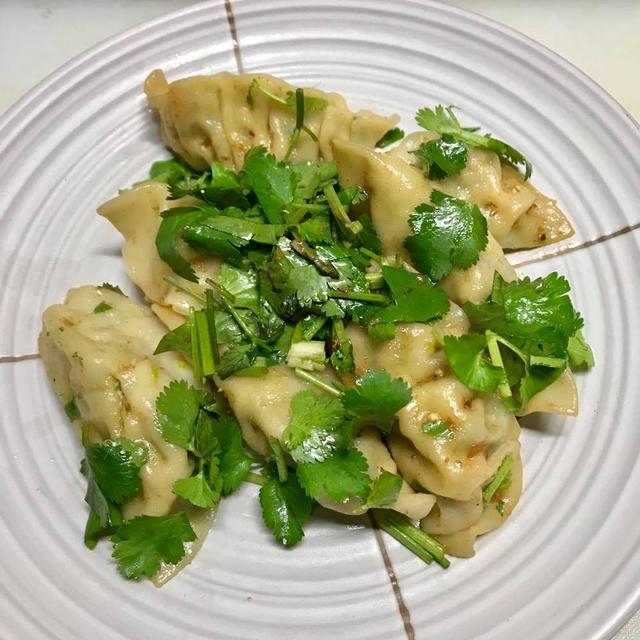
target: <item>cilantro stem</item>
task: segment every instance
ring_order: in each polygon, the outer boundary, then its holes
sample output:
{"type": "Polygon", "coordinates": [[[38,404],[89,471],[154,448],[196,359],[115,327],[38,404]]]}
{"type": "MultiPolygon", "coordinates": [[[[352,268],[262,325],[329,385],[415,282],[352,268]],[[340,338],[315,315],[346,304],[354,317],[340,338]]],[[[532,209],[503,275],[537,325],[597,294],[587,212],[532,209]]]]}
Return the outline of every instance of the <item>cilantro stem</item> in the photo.
{"type": "Polygon", "coordinates": [[[245,481],[261,486],[266,485],[267,479],[260,475],[253,472],[249,472],[245,478],[245,481]]]}
{"type": "Polygon", "coordinates": [[[190,318],[191,344],[192,366],[195,378],[199,380],[203,379],[200,350],[200,343],[198,333],[198,326],[195,319],[196,311],[192,308],[190,308],[190,318]]]}
{"type": "Polygon", "coordinates": [[[566,368],[567,361],[563,358],[550,357],[540,356],[531,355],[529,362],[531,366],[543,366],[551,368],[566,368]]]}
{"type": "Polygon", "coordinates": [[[215,364],[209,329],[208,317],[205,311],[194,311],[192,316],[198,343],[197,348],[200,360],[199,364],[202,378],[215,374],[215,364]]]}
{"type": "Polygon", "coordinates": [[[310,261],[323,273],[333,278],[338,278],[340,275],[333,265],[321,259],[317,252],[305,242],[297,239],[291,242],[291,248],[302,257],[310,261]]]}
{"type": "Polygon", "coordinates": [[[385,287],[385,282],[382,271],[376,271],[374,272],[369,272],[365,273],[365,278],[370,288],[375,289],[379,289],[385,287]]]}
{"type": "Polygon", "coordinates": [[[275,437],[271,436],[269,438],[269,444],[272,450],[278,473],[279,482],[286,482],[288,478],[288,470],[284,454],[284,452],[280,443],[275,437]]]}
{"type": "Polygon", "coordinates": [[[439,542],[417,527],[406,517],[392,511],[372,510],[374,520],[379,527],[398,541],[428,564],[434,560],[445,569],[451,564],[444,554],[444,549],[439,542]]]}
{"type": "Polygon", "coordinates": [[[327,185],[323,190],[331,211],[338,225],[347,236],[359,234],[363,229],[362,224],[358,221],[352,221],[349,217],[337,194],[333,185],[327,185]]]}
{"type": "Polygon", "coordinates": [[[384,305],[388,303],[389,299],[384,295],[375,293],[367,292],[351,291],[329,290],[328,297],[342,299],[347,299],[384,305]]]}
{"type": "Polygon", "coordinates": [[[232,297],[226,289],[211,279],[207,279],[207,283],[214,287],[220,294],[220,300],[222,304],[232,317],[240,329],[254,346],[260,341],[246,324],[243,319],[233,305],[228,299],[228,297],[232,297]]]}
{"type": "Polygon", "coordinates": [[[215,308],[213,294],[212,290],[208,289],[206,292],[206,303],[205,308],[209,333],[210,341],[212,349],[214,364],[218,364],[220,360],[219,348],[217,339],[217,335],[215,321],[215,308]]]}
{"type": "MultiPolygon", "coordinates": [[[[493,332],[487,329],[486,334],[487,344],[490,358],[493,365],[499,367],[504,371],[504,365],[497,338],[497,335],[493,332]]],[[[499,395],[503,398],[510,398],[512,394],[508,381],[503,381],[498,386],[499,395]]]]}
{"type": "Polygon", "coordinates": [[[341,391],[335,387],[317,378],[309,373],[303,369],[299,368],[295,368],[294,371],[297,376],[314,385],[324,391],[338,397],[341,395],[341,391]]]}
{"type": "Polygon", "coordinates": [[[296,102],[296,122],[295,126],[297,130],[303,129],[304,123],[304,92],[302,88],[296,88],[295,94],[296,102]]]}
{"type": "Polygon", "coordinates": [[[504,482],[511,470],[513,463],[513,457],[507,454],[500,464],[492,481],[483,489],[483,498],[485,503],[490,502],[496,492],[504,482]]]}
{"type": "Polygon", "coordinates": [[[371,250],[365,247],[360,247],[359,250],[363,255],[367,257],[376,262],[380,262],[382,259],[382,257],[371,250]]]}
{"type": "Polygon", "coordinates": [[[180,291],[185,293],[198,302],[204,305],[205,303],[205,297],[198,293],[193,291],[184,285],[180,282],[173,276],[168,276],[163,279],[168,283],[180,291]]]}
{"type": "Polygon", "coordinates": [[[252,94],[254,90],[257,91],[269,99],[278,104],[285,107],[288,107],[287,100],[280,98],[262,87],[256,77],[252,82],[249,89],[247,96],[247,101],[251,106],[253,102],[252,94]]]}

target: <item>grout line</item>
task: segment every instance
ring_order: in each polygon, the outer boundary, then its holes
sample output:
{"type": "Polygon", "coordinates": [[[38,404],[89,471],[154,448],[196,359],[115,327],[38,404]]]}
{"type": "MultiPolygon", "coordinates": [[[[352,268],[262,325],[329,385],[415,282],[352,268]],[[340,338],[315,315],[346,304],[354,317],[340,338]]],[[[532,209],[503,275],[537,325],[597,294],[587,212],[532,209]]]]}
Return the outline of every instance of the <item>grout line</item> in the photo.
{"type": "Polygon", "coordinates": [[[244,73],[244,67],[238,37],[234,13],[232,7],[231,0],[225,0],[225,8],[228,26],[233,45],[233,50],[238,73],[244,73]]]}
{"type": "Polygon", "coordinates": [[[586,241],[578,245],[566,247],[550,253],[518,263],[512,265],[515,269],[522,267],[541,262],[600,244],[612,239],[640,229],[640,223],[625,227],[609,234],[603,235],[593,240],[586,241]]]}
{"type": "Polygon", "coordinates": [[[370,511],[368,513],[382,558],[388,575],[403,623],[405,632],[408,640],[415,640],[415,632],[411,622],[409,610],[406,605],[403,598],[399,583],[385,545],[381,532],[370,511]]]}
{"type": "Polygon", "coordinates": [[[31,360],[40,359],[40,353],[30,354],[15,356],[0,356],[0,364],[21,362],[31,360]]]}

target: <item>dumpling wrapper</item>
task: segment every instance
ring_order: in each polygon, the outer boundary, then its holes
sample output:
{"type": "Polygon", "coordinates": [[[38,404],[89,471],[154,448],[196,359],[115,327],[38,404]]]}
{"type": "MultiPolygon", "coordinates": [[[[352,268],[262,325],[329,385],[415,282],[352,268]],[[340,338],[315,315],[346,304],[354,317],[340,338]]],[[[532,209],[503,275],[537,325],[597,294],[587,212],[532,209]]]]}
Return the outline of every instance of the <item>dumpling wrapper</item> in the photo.
{"type": "MultiPolygon", "coordinates": [[[[195,169],[205,170],[215,160],[232,169],[242,169],[246,152],[256,146],[263,145],[280,160],[284,158],[295,127],[295,111],[276,103],[257,91],[252,92],[253,106],[246,101],[252,81],[257,78],[263,88],[282,99],[296,89],[280,79],[264,74],[234,74],[225,72],[210,76],[193,76],[168,83],[162,70],[154,70],[146,80],[145,89],[151,107],[157,111],[160,119],[162,138],[166,145],[195,169]]],[[[351,112],[340,95],[305,87],[305,97],[327,100],[326,109],[305,112],[305,125],[313,131],[319,140],[315,141],[306,133],[302,133],[290,156],[292,163],[333,159],[331,143],[335,139],[351,140],[368,147],[374,147],[377,141],[399,121],[398,115],[386,117],[366,111],[351,112]]]]}
{"type": "MultiPolygon", "coordinates": [[[[198,308],[202,306],[195,298],[167,282],[166,278],[171,277],[180,283],[181,287],[194,292],[195,296],[203,296],[205,288],[203,284],[191,282],[177,275],[160,257],[156,248],[155,239],[162,220],[160,213],[170,208],[200,204],[195,198],[186,197],[170,201],[168,185],[149,181],[137,185],[98,207],[98,213],[110,221],[124,237],[122,253],[127,273],[133,282],[141,289],[153,310],[166,325],[173,329],[188,315],[190,307],[198,308]]],[[[221,262],[219,258],[196,251],[181,241],[180,250],[192,267],[201,282],[217,275],[221,262]]]]}
{"type": "MultiPolygon", "coordinates": [[[[500,162],[499,157],[493,151],[469,148],[467,165],[459,174],[437,181],[429,181],[431,187],[453,196],[476,203],[482,208],[487,218],[489,230],[503,248],[509,250],[532,248],[552,244],[572,236],[574,232],[572,225],[554,200],[541,193],[515,169],[500,162]]],[[[423,143],[440,137],[433,132],[415,132],[406,137],[398,146],[386,153],[414,166],[418,163],[414,152],[423,143]]]]}

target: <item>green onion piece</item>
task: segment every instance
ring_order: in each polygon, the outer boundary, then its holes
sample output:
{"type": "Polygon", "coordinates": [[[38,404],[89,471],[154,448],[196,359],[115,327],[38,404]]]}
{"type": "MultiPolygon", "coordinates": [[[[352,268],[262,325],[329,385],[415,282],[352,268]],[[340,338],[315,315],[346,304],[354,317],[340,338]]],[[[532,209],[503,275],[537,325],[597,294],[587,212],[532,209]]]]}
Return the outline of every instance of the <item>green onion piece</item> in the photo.
{"type": "Polygon", "coordinates": [[[190,311],[191,343],[192,366],[195,378],[199,380],[203,380],[200,351],[200,345],[198,333],[198,327],[195,318],[196,311],[191,307],[190,311]]]}
{"type": "Polygon", "coordinates": [[[217,366],[220,360],[219,348],[217,339],[217,335],[215,321],[215,306],[214,302],[213,291],[208,289],[206,292],[206,301],[205,310],[207,318],[207,322],[209,333],[210,341],[212,349],[214,362],[217,366]]]}
{"type": "Polygon", "coordinates": [[[507,478],[511,470],[513,463],[513,457],[507,454],[500,464],[493,479],[483,490],[483,497],[485,504],[491,501],[496,492],[507,478]]]}

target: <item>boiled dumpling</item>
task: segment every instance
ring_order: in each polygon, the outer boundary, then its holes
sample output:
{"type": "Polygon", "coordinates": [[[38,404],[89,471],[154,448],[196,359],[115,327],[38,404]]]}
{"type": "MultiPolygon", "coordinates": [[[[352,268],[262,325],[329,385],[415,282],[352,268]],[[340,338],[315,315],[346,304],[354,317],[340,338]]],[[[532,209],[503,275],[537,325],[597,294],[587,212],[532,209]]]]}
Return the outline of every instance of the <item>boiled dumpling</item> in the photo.
{"type": "MultiPolygon", "coordinates": [[[[493,151],[469,148],[467,166],[458,174],[439,181],[432,181],[433,187],[447,194],[476,203],[482,208],[487,218],[489,230],[504,249],[523,249],[551,244],[571,236],[574,232],[572,226],[555,201],[543,195],[515,169],[502,163],[493,151]]],[[[408,136],[388,154],[413,165],[418,163],[413,152],[424,142],[440,137],[433,132],[416,132],[408,136]]]]}
{"type": "MultiPolygon", "coordinates": [[[[99,207],[98,213],[110,221],[124,237],[122,252],[126,270],[131,279],[142,291],[155,312],[166,325],[172,328],[183,322],[191,307],[201,307],[196,298],[168,283],[166,278],[170,277],[181,283],[181,288],[193,291],[196,296],[202,296],[205,287],[198,283],[189,282],[176,274],[160,257],[156,248],[155,240],[161,221],[160,213],[169,208],[202,203],[190,197],[170,200],[167,184],[146,181],[126,191],[99,207]]],[[[214,278],[218,273],[220,261],[217,257],[203,254],[191,248],[181,240],[181,252],[190,263],[199,279],[214,278]]]]}
{"type": "Polygon", "coordinates": [[[165,441],[155,424],[155,399],[171,380],[184,379],[193,384],[193,374],[185,362],[175,353],[152,355],[165,329],[149,310],[133,302],[123,295],[100,287],[87,286],[69,290],[64,304],[53,305],[44,312],[42,331],[39,338],[39,349],[52,386],[63,404],[73,399],[81,415],[81,424],[90,424],[89,437],[92,442],[121,437],[146,443],[149,451],[148,461],[141,471],[142,493],[124,505],[124,514],[127,519],[140,514],[161,515],[168,513],[176,499],[171,487],[176,480],[191,475],[191,466],[186,451],[165,441]],[[110,306],[108,310],[98,313],[93,310],[102,303],[110,306]]]}
{"type": "MultiPolygon", "coordinates": [[[[253,104],[248,104],[247,97],[252,81],[257,80],[263,88],[283,100],[294,88],[283,81],[268,75],[234,74],[225,72],[210,76],[195,76],[168,83],[162,71],[156,70],[147,79],[145,88],[150,104],[159,113],[162,138],[166,145],[195,169],[205,169],[215,160],[230,168],[238,170],[242,168],[246,152],[254,146],[264,146],[279,159],[284,158],[295,126],[295,110],[278,104],[257,91],[252,92],[253,104]]],[[[305,125],[318,137],[317,142],[304,132],[290,155],[291,162],[300,162],[332,159],[331,141],[335,139],[351,140],[372,148],[382,136],[398,122],[398,116],[383,117],[367,111],[351,112],[343,98],[337,94],[309,88],[304,90],[307,98],[322,98],[327,103],[324,109],[309,110],[305,115],[305,125]]]]}

